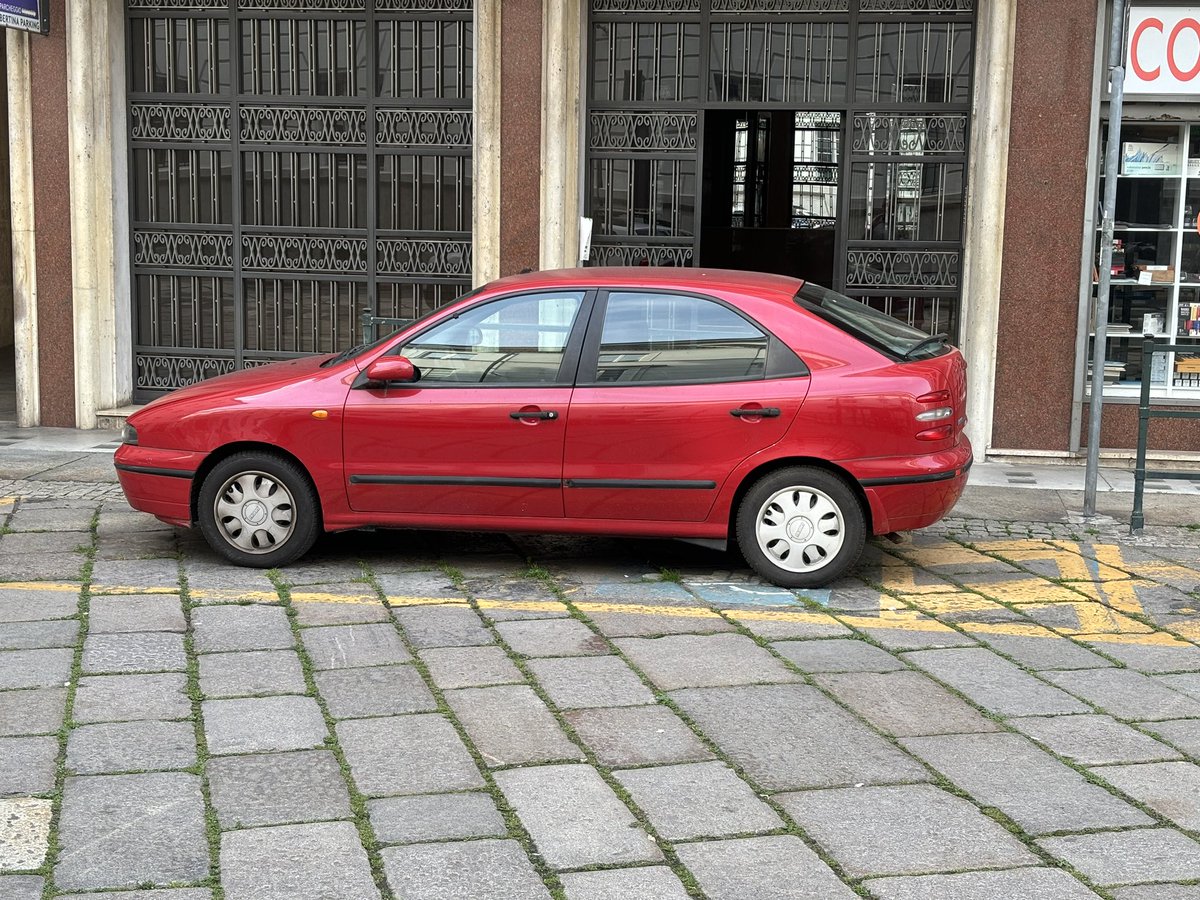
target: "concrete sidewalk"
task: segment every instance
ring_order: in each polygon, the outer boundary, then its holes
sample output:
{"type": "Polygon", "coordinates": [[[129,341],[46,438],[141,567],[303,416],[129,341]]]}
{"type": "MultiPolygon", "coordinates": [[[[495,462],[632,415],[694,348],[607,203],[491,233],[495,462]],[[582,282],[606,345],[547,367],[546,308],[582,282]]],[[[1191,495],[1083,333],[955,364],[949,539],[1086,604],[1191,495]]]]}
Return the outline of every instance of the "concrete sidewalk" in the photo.
{"type": "Polygon", "coordinates": [[[1146,532],[1128,537],[1129,494],[1112,489],[1101,496],[1110,519],[1079,520],[1080,495],[1056,473],[982,465],[951,519],[899,542],[872,543],[853,575],[824,590],[791,592],[760,583],[736,558],[675,542],[393,531],[326,536],[301,563],[270,573],[227,567],[194,535],[128,509],[112,481],[110,436],[92,432],[24,436],[0,450],[0,613],[0,897],[111,900],[533,900],[851,900],[857,895],[889,900],[1197,900],[1200,877],[1200,508],[1191,487],[1148,494],[1146,532]]]}

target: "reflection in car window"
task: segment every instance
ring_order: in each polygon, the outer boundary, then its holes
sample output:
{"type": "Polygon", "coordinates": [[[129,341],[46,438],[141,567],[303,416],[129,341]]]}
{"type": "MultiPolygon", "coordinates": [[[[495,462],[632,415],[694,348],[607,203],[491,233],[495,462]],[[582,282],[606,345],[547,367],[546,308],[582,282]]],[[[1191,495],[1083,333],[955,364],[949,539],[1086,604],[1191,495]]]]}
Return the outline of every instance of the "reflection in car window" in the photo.
{"type": "Polygon", "coordinates": [[[609,296],[601,340],[596,382],[656,382],[691,383],[707,381],[742,380],[764,377],[768,342],[766,335],[733,311],[715,302],[697,297],[650,293],[613,293],[609,296]]]}
{"type": "Polygon", "coordinates": [[[584,291],[533,294],[509,297],[469,309],[455,317],[441,323],[393,350],[391,354],[407,357],[420,369],[422,382],[444,382],[478,384],[507,383],[553,383],[557,380],[566,343],[584,296],[584,291]]]}

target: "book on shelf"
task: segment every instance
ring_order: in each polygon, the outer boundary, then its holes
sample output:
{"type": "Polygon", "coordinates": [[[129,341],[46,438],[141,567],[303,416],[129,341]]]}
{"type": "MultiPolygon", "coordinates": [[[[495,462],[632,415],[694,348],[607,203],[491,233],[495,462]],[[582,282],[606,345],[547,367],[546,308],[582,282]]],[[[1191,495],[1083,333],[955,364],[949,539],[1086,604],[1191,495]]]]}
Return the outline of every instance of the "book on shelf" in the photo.
{"type": "Polygon", "coordinates": [[[1200,303],[1192,303],[1184,302],[1179,304],[1178,313],[1178,336],[1200,337],[1200,303]]]}

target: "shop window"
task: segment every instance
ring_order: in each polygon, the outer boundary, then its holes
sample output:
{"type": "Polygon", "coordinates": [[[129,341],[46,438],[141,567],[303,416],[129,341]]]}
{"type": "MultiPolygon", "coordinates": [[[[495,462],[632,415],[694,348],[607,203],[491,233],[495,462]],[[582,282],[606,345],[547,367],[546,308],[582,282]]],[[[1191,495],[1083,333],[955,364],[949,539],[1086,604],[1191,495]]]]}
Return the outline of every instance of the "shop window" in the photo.
{"type": "MultiPolygon", "coordinates": [[[[1200,123],[1187,124],[1127,122],[1122,125],[1114,226],[1109,316],[1103,365],[1105,397],[1137,396],[1143,377],[1149,377],[1154,397],[1200,399],[1200,234],[1197,230],[1197,214],[1200,210],[1200,123]],[[1145,333],[1176,343],[1196,344],[1196,352],[1155,356],[1149,372],[1141,350],[1145,333]]],[[[1099,274],[1101,211],[1097,209],[1093,297],[1099,274]]],[[[1088,386],[1095,358],[1095,325],[1089,322],[1088,386]]],[[[1101,204],[1106,184],[1101,176],[1096,203],[1101,204]]],[[[1102,145],[1108,141],[1105,127],[1102,145]]]]}

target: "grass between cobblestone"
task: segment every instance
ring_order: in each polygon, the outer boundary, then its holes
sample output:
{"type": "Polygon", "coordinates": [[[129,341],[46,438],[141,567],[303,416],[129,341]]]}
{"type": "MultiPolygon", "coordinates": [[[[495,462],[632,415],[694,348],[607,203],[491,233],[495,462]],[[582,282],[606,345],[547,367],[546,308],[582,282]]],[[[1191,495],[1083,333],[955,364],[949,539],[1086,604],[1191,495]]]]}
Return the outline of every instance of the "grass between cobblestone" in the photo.
{"type": "Polygon", "coordinates": [[[67,742],[71,729],[75,727],[73,712],[76,692],[82,673],[82,659],[84,643],[88,632],[91,577],[95,560],[99,511],[97,506],[89,523],[91,542],[85,551],[80,573],[80,593],[76,616],[79,626],[66,688],[63,723],[58,732],[59,751],[57,756],[54,791],[49,798],[52,802],[52,812],[45,861],[37,873],[44,877],[42,900],[48,900],[56,895],[53,868],[61,851],[59,831],[65,782],[68,774],[66,762],[67,742]]]}

